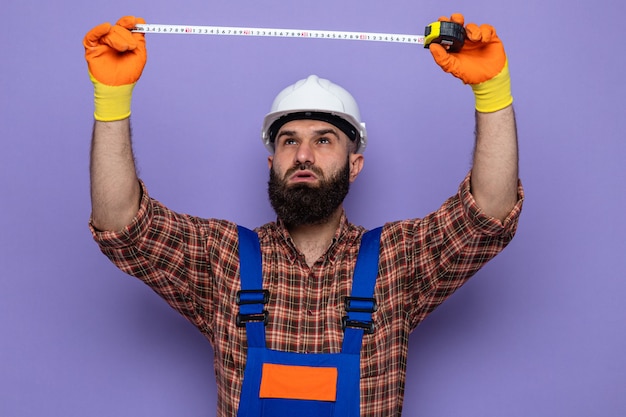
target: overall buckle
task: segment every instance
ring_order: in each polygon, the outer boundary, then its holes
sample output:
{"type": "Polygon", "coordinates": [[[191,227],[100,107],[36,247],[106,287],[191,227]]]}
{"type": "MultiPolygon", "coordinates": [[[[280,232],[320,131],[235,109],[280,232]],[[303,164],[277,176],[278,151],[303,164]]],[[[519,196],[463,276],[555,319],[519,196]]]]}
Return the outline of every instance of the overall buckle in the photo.
{"type": "Polygon", "coordinates": [[[245,327],[246,323],[251,322],[263,322],[264,325],[267,325],[269,314],[267,310],[263,310],[263,313],[251,314],[243,314],[239,313],[236,317],[236,327],[245,327]]]}
{"type": "Polygon", "coordinates": [[[347,327],[361,329],[363,330],[365,334],[373,334],[375,330],[374,322],[367,322],[355,320],[350,320],[348,316],[344,316],[342,319],[342,329],[344,332],[347,327]]]}
{"type": "Polygon", "coordinates": [[[244,305],[257,304],[267,304],[269,300],[269,291],[261,289],[262,290],[239,290],[236,295],[236,302],[238,306],[244,305]]]}
{"type": "Polygon", "coordinates": [[[346,327],[355,328],[364,330],[364,334],[373,334],[375,329],[373,321],[371,321],[371,314],[377,311],[378,307],[375,298],[361,297],[351,297],[349,296],[344,298],[344,308],[348,315],[342,317],[342,330],[345,331],[346,327]],[[349,312],[358,313],[369,313],[370,317],[369,321],[351,319],[349,316],[349,312]]]}
{"type": "Polygon", "coordinates": [[[344,308],[346,312],[373,313],[377,311],[378,307],[375,298],[359,297],[355,297],[345,296],[344,299],[344,308]]]}
{"type": "Polygon", "coordinates": [[[245,327],[245,324],[249,322],[263,322],[264,325],[267,325],[269,314],[267,310],[263,309],[260,305],[266,305],[269,301],[269,291],[261,289],[262,290],[241,290],[236,293],[236,304],[239,306],[245,306],[259,304],[258,312],[255,312],[246,314],[238,313],[236,317],[236,327],[245,327]]]}

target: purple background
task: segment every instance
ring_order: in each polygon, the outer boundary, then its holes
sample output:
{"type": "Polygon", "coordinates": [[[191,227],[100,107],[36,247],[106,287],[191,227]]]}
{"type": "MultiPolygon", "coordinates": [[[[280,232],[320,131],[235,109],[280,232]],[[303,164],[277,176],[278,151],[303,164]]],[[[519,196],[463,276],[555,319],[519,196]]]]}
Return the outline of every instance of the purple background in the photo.
{"type": "MultiPolygon", "coordinates": [[[[626,416],[626,321],[625,168],[626,95],[623,17],[626,6],[617,0],[590,2],[477,0],[473,2],[335,0],[295,1],[178,1],[38,2],[27,0],[2,3],[0,100],[0,416],[215,416],[215,391],[211,347],[200,333],[139,282],[120,273],[97,249],[86,226],[89,214],[88,155],[92,121],[92,91],[83,57],[82,38],[92,26],[130,13],[154,23],[296,28],[419,34],[437,16],[461,10],[469,21],[493,23],[508,50],[519,129],[522,177],[527,197],[517,236],[510,246],[422,324],[412,336],[404,414],[432,417],[473,416],[626,416]]],[[[274,218],[266,197],[266,152],[259,139],[260,124],[275,94],[283,87],[314,72],[354,92],[371,136],[364,170],[346,202],[350,220],[370,228],[391,220],[426,215],[453,193],[470,166],[473,137],[473,99],[470,89],[438,69],[427,51],[410,45],[315,40],[148,36],[149,63],[134,93],[133,124],[140,173],[152,194],[176,210],[204,216],[227,218],[252,227],[274,218]]]]}

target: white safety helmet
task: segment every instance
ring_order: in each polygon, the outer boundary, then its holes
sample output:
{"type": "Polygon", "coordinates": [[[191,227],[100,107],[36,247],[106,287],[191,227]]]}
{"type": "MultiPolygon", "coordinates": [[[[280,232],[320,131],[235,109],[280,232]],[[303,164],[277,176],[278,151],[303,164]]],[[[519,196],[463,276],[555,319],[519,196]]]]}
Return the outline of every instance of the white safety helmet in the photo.
{"type": "Polygon", "coordinates": [[[281,91],[275,98],[270,111],[264,118],[262,133],[262,139],[265,146],[270,152],[274,154],[274,139],[281,126],[292,120],[307,119],[321,120],[333,124],[341,130],[352,140],[357,142],[357,153],[363,153],[367,143],[367,137],[365,123],[361,122],[359,109],[357,103],[350,93],[343,88],[325,79],[322,79],[315,75],[311,75],[307,78],[299,81],[281,91]]]}

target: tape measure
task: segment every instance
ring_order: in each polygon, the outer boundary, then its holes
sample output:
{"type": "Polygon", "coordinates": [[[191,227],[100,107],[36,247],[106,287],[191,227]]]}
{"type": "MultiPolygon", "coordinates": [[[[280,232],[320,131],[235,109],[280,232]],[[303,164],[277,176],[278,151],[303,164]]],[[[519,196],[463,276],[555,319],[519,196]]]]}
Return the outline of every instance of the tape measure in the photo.
{"type": "Polygon", "coordinates": [[[418,44],[427,48],[433,43],[439,43],[443,45],[451,52],[459,51],[464,43],[465,35],[465,30],[462,25],[450,22],[434,22],[426,27],[425,35],[420,35],[335,31],[295,29],[260,28],[240,27],[172,25],[166,24],[137,24],[132,31],[142,33],[153,34],[206,35],[225,36],[270,37],[347,40],[418,44]]]}
{"type": "Polygon", "coordinates": [[[442,45],[447,48],[449,52],[456,52],[460,50],[464,43],[466,35],[465,28],[459,24],[451,22],[435,22],[425,27],[425,38],[424,45],[427,49],[431,43],[437,43],[442,45]]]}

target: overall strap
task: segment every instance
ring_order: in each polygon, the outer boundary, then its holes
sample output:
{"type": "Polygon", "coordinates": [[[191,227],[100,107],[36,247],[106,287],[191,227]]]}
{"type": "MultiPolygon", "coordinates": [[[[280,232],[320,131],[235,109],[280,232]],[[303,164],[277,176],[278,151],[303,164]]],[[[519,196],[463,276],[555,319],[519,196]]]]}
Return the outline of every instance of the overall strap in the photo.
{"type": "Polygon", "coordinates": [[[354,272],[351,296],[345,298],[345,308],[347,315],[343,317],[342,324],[344,328],[344,339],[342,349],[342,353],[358,354],[361,348],[363,333],[374,333],[374,325],[371,314],[376,311],[377,307],[374,297],[374,291],[378,270],[380,242],[382,227],[378,227],[363,234],[354,272]]]}
{"type": "MultiPolygon", "coordinates": [[[[371,314],[377,310],[376,302],[373,297],[375,284],[378,272],[379,250],[382,227],[378,227],[363,234],[354,272],[351,296],[345,298],[345,308],[347,315],[343,317],[344,338],[342,352],[356,354],[360,352],[363,334],[370,334],[374,332],[374,325],[371,314]]],[[[239,313],[237,317],[237,325],[246,327],[248,346],[259,347],[265,347],[265,326],[269,313],[263,308],[269,299],[269,291],[263,290],[262,267],[262,259],[258,237],[255,232],[244,227],[238,225],[241,290],[237,294],[237,303],[239,307],[239,313]]]]}
{"type": "Polygon", "coordinates": [[[237,326],[246,328],[248,347],[265,347],[265,327],[269,313],[263,307],[269,300],[269,292],[263,289],[262,260],[258,236],[254,231],[238,225],[239,247],[240,275],[241,289],[237,294],[237,303],[239,310],[237,317],[237,326]]]}

